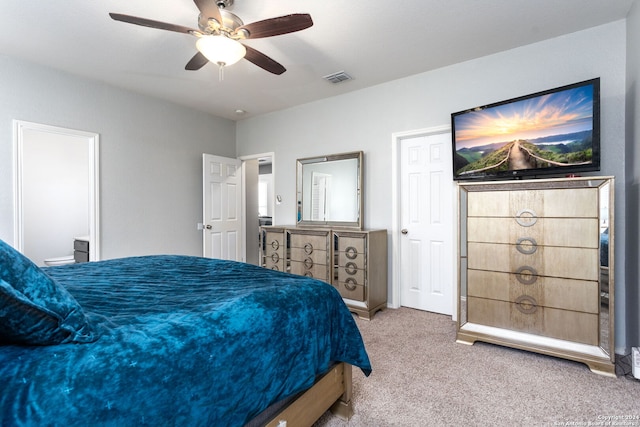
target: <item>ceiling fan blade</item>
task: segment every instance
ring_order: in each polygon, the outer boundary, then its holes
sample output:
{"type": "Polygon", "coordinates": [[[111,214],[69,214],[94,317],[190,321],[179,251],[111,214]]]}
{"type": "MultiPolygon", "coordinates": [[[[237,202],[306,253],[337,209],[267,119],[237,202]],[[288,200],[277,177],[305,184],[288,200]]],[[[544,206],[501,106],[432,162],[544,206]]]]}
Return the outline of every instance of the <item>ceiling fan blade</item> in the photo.
{"type": "Polygon", "coordinates": [[[244,45],[246,49],[246,54],[244,58],[249,61],[261,68],[265,70],[274,74],[279,75],[286,71],[285,67],[280,64],[274,60],[260,52],[248,46],[244,45]]]}
{"type": "Polygon", "coordinates": [[[255,22],[239,27],[237,31],[244,29],[248,31],[250,35],[246,38],[252,39],[268,37],[299,31],[311,27],[313,23],[311,16],[308,14],[291,14],[283,16],[255,22]]]}
{"type": "Polygon", "coordinates": [[[194,0],[194,2],[198,8],[201,14],[207,18],[213,18],[221,24],[223,23],[222,17],[219,9],[215,1],[216,0],[194,0]]]}
{"type": "Polygon", "coordinates": [[[184,69],[187,70],[193,71],[198,70],[208,63],[209,61],[201,52],[197,52],[187,64],[184,69]]]}
{"type": "Polygon", "coordinates": [[[192,28],[187,27],[143,18],[132,16],[114,13],[109,13],[110,17],[114,20],[148,27],[183,33],[191,34],[198,31],[192,28]]]}

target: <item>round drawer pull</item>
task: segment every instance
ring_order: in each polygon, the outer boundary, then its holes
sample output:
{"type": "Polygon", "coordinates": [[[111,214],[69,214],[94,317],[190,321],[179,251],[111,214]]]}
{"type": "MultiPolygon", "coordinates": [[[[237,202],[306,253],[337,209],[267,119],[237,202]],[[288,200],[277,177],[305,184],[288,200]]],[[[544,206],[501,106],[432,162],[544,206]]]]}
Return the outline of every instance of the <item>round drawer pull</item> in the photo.
{"type": "Polygon", "coordinates": [[[273,253],[271,256],[271,260],[275,263],[277,263],[280,259],[279,254],[277,253],[273,253]]]}
{"type": "Polygon", "coordinates": [[[310,243],[306,243],[304,246],[304,250],[306,254],[310,255],[313,251],[313,245],[310,243]]]}
{"type": "Polygon", "coordinates": [[[518,211],[515,218],[518,224],[524,227],[530,227],[536,224],[538,218],[536,212],[530,209],[523,209],[518,211]]]}
{"type": "Polygon", "coordinates": [[[353,262],[349,262],[345,264],[345,272],[350,275],[355,275],[357,272],[357,265],[353,262]]]}
{"type": "Polygon", "coordinates": [[[313,260],[312,259],[308,257],[303,262],[304,267],[308,270],[312,268],[314,264],[313,260]]]}
{"type": "Polygon", "coordinates": [[[516,249],[521,253],[527,255],[534,254],[537,250],[537,243],[535,239],[528,237],[519,238],[516,243],[516,249]]]}
{"type": "Polygon", "coordinates": [[[357,286],[357,283],[355,279],[351,278],[347,278],[344,284],[346,289],[350,291],[352,291],[356,290],[357,286]]]}
{"type": "Polygon", "coordinates": [[[516,298],[515,302],[517,310],[524,314],[534,314],[537,310],[537,302],[532,296],[523,295],[517,298],[516,298]]]}
{"type": "Polygon", "coordinates": [[[538,274],[536,269],[530,266],[520,266],[516,271],[516,279],[521,283],[525,285],[529,285],[535,283],[537,280],[538,274]]]}
{"type": "Polygon", "coordinates": [[[272,249],[276,250],[279,249],[279,242],[276,240],[275,240],[271,242],[271,245],[272,249]]]}
{"type": "Polygon", "coordinates": [[[355,247],[351,246],[350,246],[345,249],[346,254],[345,254],[348,259],[354,259],[357,257],[358,253],[357,249],[355,247]]]}

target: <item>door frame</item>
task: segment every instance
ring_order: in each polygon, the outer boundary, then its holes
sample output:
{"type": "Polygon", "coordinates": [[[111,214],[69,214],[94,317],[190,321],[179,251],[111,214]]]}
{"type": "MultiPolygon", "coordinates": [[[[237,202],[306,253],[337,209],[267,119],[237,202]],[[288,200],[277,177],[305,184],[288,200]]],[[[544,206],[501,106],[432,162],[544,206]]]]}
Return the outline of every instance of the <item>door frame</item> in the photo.
{"type": "MultiPolygon", "coordinates": [[[[241,210],[242,219],[241,224],[242,231],[244,236],[247,236],[247,218],[246,189],[247,183],[245,177],[246,170],[245,167],[245,161],[257,159],[265,157],[270,157],[272,162],[272,173],[274,184],[275,182],[276,167],[275,152],[266,152],[264,153],[241,156],[236,157],[241,161],[242,184],[241,195],[242,199],[241,210]]],[[[269,202],[272,214],[272,223],[275,224],[275,203],[272,198],[269,202]]],[[[243,259],[246,259],[246,243],[243,238],[243,259]]]]}
{"type": "Polygon", "coordinates": [[[25,131],[30,130],[39,132],[85,138],[87,139],[89,155],[88,163],[89,171],[89,193],[88,197],[89,203],[89,234],[91,249],[89,253],[89,261],[100,261],[100,239],[99,176],[99,134],[90,132],[19,120],[13,120],[14,170],[14,246],[18,251],[22,252],[24,248],[23,192],[23,171],[25,131]]]}
{"type": "MultiPolygon", "coordinates": [[[[391,246],[392,259],[391,290],[390,300],[388,305],[392,308],[399,308],[401,299],[400,270],[401,265],[399,257],[401,246],[401,170],[401,143],[403,139],[447,133],[451,132],[451,125],[441,125],[432,127],[408,131],[398,132],[392,133],[391,153],[392,159],[391,181],[392,187],[391,195],[392,205],[392,213],[391,246]]],[[[453,301],[453,320],[457,320],[458,292],[458,286],[455,285],[452,293],[453,301]]],[[[459,252],[458,241],[458,233],[457,220],[455,220],[452,235],[454,239],[453,243],[453,251],[454,255],[459,252]]],[[[458,271],[454,268],[452,277],[454,285],[458,283],[458,271]]],[[[454,212],[458,212],[458,198],[454,195],[454,212]]],[[[457,266],[457,261],[454,259],[453,265],[457,266]]]]}

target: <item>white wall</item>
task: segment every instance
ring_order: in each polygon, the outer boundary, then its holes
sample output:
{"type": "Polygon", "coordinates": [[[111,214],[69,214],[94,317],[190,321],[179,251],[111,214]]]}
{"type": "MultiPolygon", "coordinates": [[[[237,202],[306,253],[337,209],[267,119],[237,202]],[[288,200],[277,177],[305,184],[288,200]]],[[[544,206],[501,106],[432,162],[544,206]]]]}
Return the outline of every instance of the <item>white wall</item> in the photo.
{"type": "MultiPolygon", "coordinates": [[[[283,196],[282,204],[275,206],[278,224],[295,224],[295,162],[297,158],[360,150],[365,152],[365,228],[392,228],[391,185],[391,137],[393,133],[450,124],[450,113],[596,77],[601,77],[602,175],[616,175],[616,220],[623,225],[625,208],[625,178],[623,174],[625,158],[625,84],[626,27],[625,20],[613,23],[387,83],[381,85],[239,122],[237,128],[237,151],[240,156],[272,150],[277,160],[275,193],[283,196]]],[[[618,285],[616,299],[616,346],[625,345],[625,232],[616,234],[616,281],[618,285]]]]}
{"type": "Polygon", "coordinates": [[[195,224],[202,221],[202,152],[231,157],[235,156],[235,123],[174,104],[118,89],[108,85],[0,55],[0,196],[0,239],[13,244],[13,204],[12,119],[20,120],[100,133],[101,231],[102,259],[134,255],[165,253],[202,255],[202,237],[195,224]]]}
{"type": "Polygon", "coordinates": [[[635,1],[627,20],[627,97],[626,124],[627,122],[626,147],[627,205],[626,214],[625,233],[628,237],[626,251],[626,272],[627,282],[626,309],[630,319],[628,330],[628,346],[640,346],[640,285],[640,254],[638,246],[638,236],[640,232],[640,215],[639,211],[640,203],[640,124],[640,1],[635,1]]]}

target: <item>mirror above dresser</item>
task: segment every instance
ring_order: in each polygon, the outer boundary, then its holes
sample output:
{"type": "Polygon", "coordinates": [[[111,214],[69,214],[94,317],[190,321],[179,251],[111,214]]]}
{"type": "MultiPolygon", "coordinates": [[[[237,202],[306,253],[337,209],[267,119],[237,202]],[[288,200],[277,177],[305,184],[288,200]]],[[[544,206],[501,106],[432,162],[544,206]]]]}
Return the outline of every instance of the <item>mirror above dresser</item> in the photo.
{"type": "Polygon", "coordinates": [[[363,155],[362,151],[297,159],[297,208],[296,217],[298,226],[316,226],[353,228],[362,229],[363,225],[363,155]]]}

